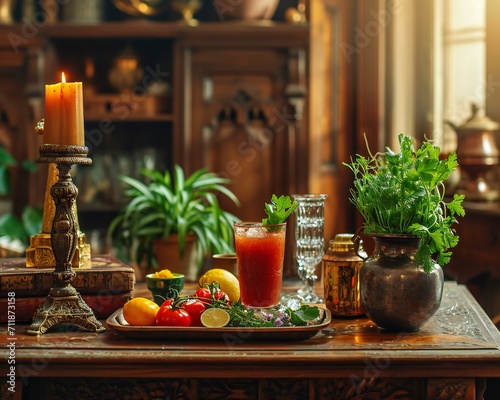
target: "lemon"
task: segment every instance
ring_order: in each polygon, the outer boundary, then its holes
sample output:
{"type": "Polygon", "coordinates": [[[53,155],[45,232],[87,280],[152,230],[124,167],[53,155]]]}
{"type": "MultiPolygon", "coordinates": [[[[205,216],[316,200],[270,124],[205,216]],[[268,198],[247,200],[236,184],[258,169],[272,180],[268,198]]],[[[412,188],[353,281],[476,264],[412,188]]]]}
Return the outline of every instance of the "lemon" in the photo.
{"type": "Polygon", "coordinates": [[[208,270],[199,280],[199,284],[201,288],[206,284],[210,284],[216,280],[219,284],[221,290],[228,295],[230,302],[235,302],[239,300],[240,296],[240,289],[239,282],[235,275],[228,271],[224,269],[216,268],[208,270]]]}
{"type": "Polygon", "coordinates": [[[227,311],[219,308],[209,308],[204,311],[201,315],[200,320],[203,326],[210,328],[218,328],[226,326],[229,323],[230,317],[227,311]]]}

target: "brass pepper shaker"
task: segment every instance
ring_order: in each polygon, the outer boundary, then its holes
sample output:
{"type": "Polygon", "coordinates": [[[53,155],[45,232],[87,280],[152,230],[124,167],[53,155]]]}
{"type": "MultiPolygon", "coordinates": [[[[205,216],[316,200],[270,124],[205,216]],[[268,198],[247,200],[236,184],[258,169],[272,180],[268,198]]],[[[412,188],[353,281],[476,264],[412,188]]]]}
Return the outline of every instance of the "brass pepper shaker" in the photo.
{"type": "MultiPolygon", "coordinates": [[[[353,240],[354,234],[348,233],[342,233],[336,235],[334,239],[329,241],[329,247],[322,260],[324,277],[323,281],[324,287],[324,298],[326,307],[330,310],[333,316],[345,317],[360,316],[364,314],[361,302],[359,277],[363,263],[363,259],[356,254],[353,240]]],[[[361,243],[358,251],[362,251],[361,243]]]]}

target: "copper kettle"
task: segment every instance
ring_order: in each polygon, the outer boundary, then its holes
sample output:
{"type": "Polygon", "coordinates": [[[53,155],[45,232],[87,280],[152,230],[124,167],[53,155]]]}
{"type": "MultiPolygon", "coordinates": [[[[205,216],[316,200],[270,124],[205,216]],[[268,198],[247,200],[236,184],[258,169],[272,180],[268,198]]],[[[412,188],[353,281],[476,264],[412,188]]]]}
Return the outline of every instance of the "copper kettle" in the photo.
{"type": "Polygon", "coordinates": [[[458,140],[457,149],[457,155],[461,173],[461,179],[458,185],[457,192],[465,194],[468,200],[495,200],[499,198],[498,170],[498,166],[500,162],[500,152],[497,144],[499,139],[500,125],[486,116],[483,113],[476,104],[472,104],[472,116],[462,125],[458,127],[449,122],[446,122],[456,130],[458,140]]]}

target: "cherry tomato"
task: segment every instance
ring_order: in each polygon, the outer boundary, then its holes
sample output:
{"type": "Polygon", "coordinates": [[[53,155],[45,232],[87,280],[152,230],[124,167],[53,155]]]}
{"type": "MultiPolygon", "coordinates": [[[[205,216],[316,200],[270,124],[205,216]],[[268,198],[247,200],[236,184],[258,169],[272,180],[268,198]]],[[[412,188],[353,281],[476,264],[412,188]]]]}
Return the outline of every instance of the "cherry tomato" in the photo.
{"type": "Polygon", "coordinates": [[[223,301],[228,303],[229,302],[229,298],[227,294],[224,292],[220,290],[217,290],[214,295],[215,299],[218,300],[223,301]]]}
{"type": "Polygon", "coordinates": [[[199,298],[202,301],[207,304],[211,304],[214,298],[221,301],[226,302],[230,301],[229,300],[229,299],[226,293],[225,293],[219,289],[215,292],[213,298],[210,289],[206,288],[200,288],[195,292],[195,296],[199,298]]]}
{"type": "Polygon", "coordinates": [[[197,290],[194,295],[200,299],[203,302],[207,304],[211,304],[212,302],[212,296],[210,290],[207,288],[201,288],[197,290]]]}
{"type": "Polygon", "coordinates": [[[161,307],[157,314],[156,319],[156,325],[161,326],[176,326],[189,327],[191,324],[191,318],[188,312],[181,308],[173,308],[169,305],[161,307]]]}
{"type": "Polygon", "coordinates": [[[191,326],[195,327],[199,327],[203,326],[200,320],[201,314],[205,311],[206,307],[205,303],[203,301],[196,299],[190,299],[183,304],[183,308],[187,311],[190,316],[191,320],[191,326]]]}

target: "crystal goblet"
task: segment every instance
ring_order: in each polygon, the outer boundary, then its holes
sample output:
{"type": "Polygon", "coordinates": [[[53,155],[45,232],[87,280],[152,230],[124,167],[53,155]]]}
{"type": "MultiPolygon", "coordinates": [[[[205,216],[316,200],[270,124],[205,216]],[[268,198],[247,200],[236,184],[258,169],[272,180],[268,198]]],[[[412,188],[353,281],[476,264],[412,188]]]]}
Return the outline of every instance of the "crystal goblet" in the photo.
{"type": "Polygon", "coordinates": [[[292,196],[299,204],[295,211],[296,215],[296,224],[295,228],[296,244],[296,257],[298,265],[298,274],[302,282],[302,287],[297,291],[305,303],[319,303],[323,300],[315,294],[314,287],[317,277],[315,268],[322,260],[324,253],[324,205],[327,195],[323,194],[305,194],[292,196]]]}

